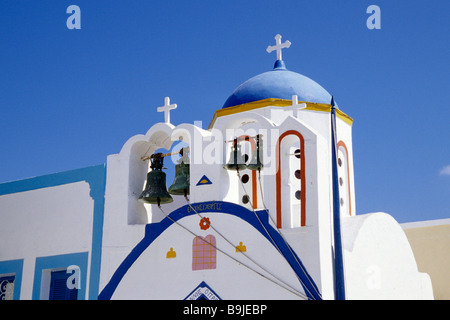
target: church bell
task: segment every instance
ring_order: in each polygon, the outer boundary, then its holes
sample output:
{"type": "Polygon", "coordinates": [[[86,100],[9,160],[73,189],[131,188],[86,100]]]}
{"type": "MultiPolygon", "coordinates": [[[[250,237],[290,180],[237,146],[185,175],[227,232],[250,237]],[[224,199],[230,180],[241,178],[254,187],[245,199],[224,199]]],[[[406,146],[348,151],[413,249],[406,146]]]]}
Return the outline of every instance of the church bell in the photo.
{"type": "Polygon", "coordinates": [[[242,156],[241,152],[241,148],[237,141],[237,139],[234,139],[233,144],[231,148],[230,159],[228,163],[224,166],[225,169],[230,170],[239,171],[237,170],[242,170],[246,169],[246,165],[242,156]]]}
{"type": "Polygon", "coordinates": [[[189,191],[190,179],[189,180],[190,169],[189,164],[187,164],[183,162],[180,163],[175,166],[175,176],[173,184],[170,186],[168,192],[173,195],[183,195],[185,196],[189,195],[189,191]]]}
{"type": "Polygon", "coordinates": [[[261,170],[263,166],[262,159],[262,140],[259,134],[255,137],[256,142],[256,146],[254,151],[253,152],[252,157],[250,161],[247,165],[247,169],[252,170],[256,170],[260,171],[261,170]]]}
{"type": "Polygon", "coordinates": [[[148,172],[147,177],[147,182],[145,188],[139,197],[139,200],[145,203],[156,204],[158,205],[173,202],[173,198],[171,196],[168,192],[166,186],[166,174],[162,171],[163,163],[163,159],[162,154],[158,153],[151,157],[151,166],[152,171],[148,172]]]}

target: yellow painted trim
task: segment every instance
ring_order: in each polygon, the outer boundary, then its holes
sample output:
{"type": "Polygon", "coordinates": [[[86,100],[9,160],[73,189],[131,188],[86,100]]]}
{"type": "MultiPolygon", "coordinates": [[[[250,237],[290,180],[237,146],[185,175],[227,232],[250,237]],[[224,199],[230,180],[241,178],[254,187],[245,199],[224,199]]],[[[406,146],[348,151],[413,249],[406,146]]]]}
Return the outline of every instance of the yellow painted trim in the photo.
{"type": "Polygon", "coordinates": [[[291,100],[269,98],[265,99],[248,103],[230,107],[222,109],[217,110],[214,115],[212,120],[208,128],[211,129],[217,118],[223,116],[229,115],[242,112],[260,108],[270,106],[288,106],[293,104],[291,100]]]}
{"type": "Polygon", "coordinates": [[[345,122],[351,126],[352,126],[353,123],[353,119],[342,111],[338,109],[336,109],[336,111],[337,117],[341,119],[345,122]]]}
{"type": "MultiPolygon", "coordinates": [[[[214,115],[209,127],[211,130],[213,126],[218,117],[225,116],[255,109],[257,109],[269,106],[287,107],[292,105],[292,100],[280,99],[269,98],[244,104],[239,105],[217,110],[214,115]]],[[[304,102],[299,101],[298,103],[306,103],[307,107],[303,110],[317,111],[324,112],[331,112],[331,105],[327,104],[304,102]]],[[[337,108],[336,110],[337,117],[343,120],[348,124],[352,126],[353,122],[353,119],[337,108]]]]}

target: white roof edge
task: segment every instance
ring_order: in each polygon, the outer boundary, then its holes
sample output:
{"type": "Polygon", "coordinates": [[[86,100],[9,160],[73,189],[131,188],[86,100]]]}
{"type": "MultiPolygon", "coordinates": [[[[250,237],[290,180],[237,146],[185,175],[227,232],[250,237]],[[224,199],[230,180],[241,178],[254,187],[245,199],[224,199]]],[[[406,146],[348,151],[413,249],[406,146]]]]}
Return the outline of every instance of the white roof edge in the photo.
{"type": "Polygon", "coordinates": [[[450,218],[446,219],[428,220],[424,221],[412,222],[404,223],[400,224],[403,229],[409,229],[416,228],[427,227],[443,225],[450,225],[450,218]]]}

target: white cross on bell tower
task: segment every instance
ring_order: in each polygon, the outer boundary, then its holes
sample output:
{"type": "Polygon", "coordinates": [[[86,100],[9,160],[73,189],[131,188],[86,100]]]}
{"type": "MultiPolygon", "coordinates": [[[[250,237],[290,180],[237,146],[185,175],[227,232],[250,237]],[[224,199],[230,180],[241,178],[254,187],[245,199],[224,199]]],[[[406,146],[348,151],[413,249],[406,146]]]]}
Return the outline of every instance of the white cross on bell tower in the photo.
{"type": "Polygon", "coordinates": [[[276,41],[276,45],[274,46],[268,46],[266,50],[269,54],[270,53],[275,50],[276,50],[277,54],[277,60],[282,60],[282,49],[285,48],[289,48],[291,44],[291,42],[287,40],[283,43],[281,43],[281,37],[283,37],[279,34],[278,34],[274,37],[276,41]]]}
{"type": "Polygon", "coordinates": [[[298,116],[298,111],[307,107],[306,103],[303,103],[299,104],[298,101],[298,96],[296,95],[292,95],[292,105],[287,107],[286,106],[286,110],[293,110],[293,114],[296,119],[298,116]]]}
{"type": "Polygon", "coordinates": [[[164,112],[165,123],[170,123],[170,110],[173,110],[177,108],[177,104],[170,104],[170,99],[169,97],[165,97],[165,102],[164,106],[158,107],[157,110],[159,112],[164,112]]]}

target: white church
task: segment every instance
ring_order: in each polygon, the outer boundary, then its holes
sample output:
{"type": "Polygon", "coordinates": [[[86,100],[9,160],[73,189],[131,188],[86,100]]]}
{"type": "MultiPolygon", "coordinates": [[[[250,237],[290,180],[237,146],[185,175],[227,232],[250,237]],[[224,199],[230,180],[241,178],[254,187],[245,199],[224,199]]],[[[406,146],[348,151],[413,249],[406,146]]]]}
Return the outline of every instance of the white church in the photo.
{"type": "Polygon", "coordinates": [[[178,107],[166,96],[163,106],[155,109],[164,121],[151,124],[147,132],[129,138],[118,153],[107,156],[105,164],[0,184],[0,299],[79,299],[257,300],[386,299],[435,299],[437,293],[431,274],[418,268],[418,258],[403,227],[388,213],[356,214],[352,133],[353,120],[323,87],[307,77],[289,70],[281,52],[291,45],[277,34],[275,45],[267,47],[267,52],[277,52],[274,68],[244,81],[213,115],[208,129],[189,123],[172,124],[169,116],[178,107]],[[167,181],[165,165],[171,161],[176,163],[175,181],[167,181]]]}

